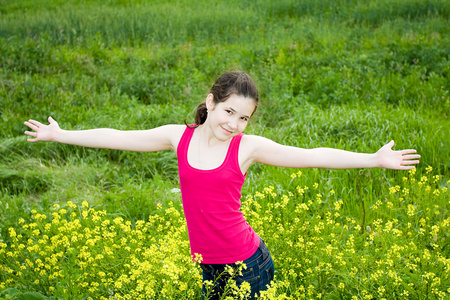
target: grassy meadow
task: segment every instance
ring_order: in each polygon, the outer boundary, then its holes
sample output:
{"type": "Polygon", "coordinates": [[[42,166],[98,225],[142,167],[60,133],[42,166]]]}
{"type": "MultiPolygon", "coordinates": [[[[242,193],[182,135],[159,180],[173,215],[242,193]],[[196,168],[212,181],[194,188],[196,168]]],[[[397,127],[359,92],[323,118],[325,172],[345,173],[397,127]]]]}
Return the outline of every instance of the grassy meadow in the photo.
{"type": "MultiPolygon", "coordinates": [[[[450,32],[450,2],[442,0],[333,0],[227,1],[59,0],[0,0],[0,299],[200,299],[201,289],[201,270],[191,258],[179,191],[176,156],[173,152],[141,153],[85,148],[53,143],[27,143],[23,122],[31,118],[45,122],[50,115],[65,129],[85,129],[105,127],[127,130],[146,129],[170,123],[193,122],[194,107],[203,101],[216,77],[228,70],[244,70],[254,78],[260,90],[260,104],[245,133],[262,135],[277,142],[305,148],[326,147],[373,153],[393,138],[397,149],[415,148],[422,156],[420,165],[412,172],[372,169],[357,170],[287,169],[256,164],[250,168],[242,192],[242,211],[256,232],[266,241],[276,264],[275,280],[262,299],[450,299],[450,82],[449,78],[450,32]]],[[[230,285],[228,299],[245,299],[246,289],[230,285]]]]}

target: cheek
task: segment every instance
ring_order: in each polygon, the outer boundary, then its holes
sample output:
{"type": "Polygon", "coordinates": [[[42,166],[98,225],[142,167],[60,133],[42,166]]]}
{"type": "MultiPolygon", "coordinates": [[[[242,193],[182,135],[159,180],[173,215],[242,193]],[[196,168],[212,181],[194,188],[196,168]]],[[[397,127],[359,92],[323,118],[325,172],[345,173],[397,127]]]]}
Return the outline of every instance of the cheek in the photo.
{"type": "Polygon", "coordinates": [[[244,123],[240,123],[239,126],[239,131],[241,131],[241,132],[245,130],[245,129],[248,124],[247,122],[242,122],[244,123]]]}
{"type": "Polygon", "coordinates": [[[222,114],[218,114],[216,117],[217,122],[221,123],[228,122],[229,119],[228,115],[227,115],[223,113],[222,114]]]}
{"type": "Polygon", "coordinates": [[[209,117],[211,117],[211,121],[218,122],[223,122],[223,121],[225,118],[224,114],[223,114],[220,112],[218,112],[214,110],[215,111],[210,111],[209,113],[209,117]]]}

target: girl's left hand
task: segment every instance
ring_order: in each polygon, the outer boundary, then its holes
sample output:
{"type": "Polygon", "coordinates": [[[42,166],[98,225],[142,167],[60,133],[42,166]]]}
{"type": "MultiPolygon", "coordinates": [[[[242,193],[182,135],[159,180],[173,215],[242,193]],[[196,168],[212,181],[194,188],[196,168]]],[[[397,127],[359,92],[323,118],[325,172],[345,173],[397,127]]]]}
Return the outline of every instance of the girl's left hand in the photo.
{"type": "Polygon", "coordinates": [[[415,166],[411,166],[419,163],[420,154],[414,154],[418,152],[414,149],[401,150],[395,151],[391,149],[394,145],[394,141],[392,140],[377,151],[375,155],[377,156],[379,161],[380,167],[389,169],[402,170],[409,170],[415,168],[415,166]]]}

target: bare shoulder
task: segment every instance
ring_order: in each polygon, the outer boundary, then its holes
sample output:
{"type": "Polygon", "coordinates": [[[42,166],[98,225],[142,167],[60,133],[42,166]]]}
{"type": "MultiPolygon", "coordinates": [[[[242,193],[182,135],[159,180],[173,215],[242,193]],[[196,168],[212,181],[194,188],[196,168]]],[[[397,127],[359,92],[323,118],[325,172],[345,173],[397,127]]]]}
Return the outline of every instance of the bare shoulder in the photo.
{"type": "Polygon", "coordinates": [[[186,125],[176,124],[168,124],[170,125],[166,125],[159,127],[163,129],[172,135],[182,135],[186,128],[186,125]]]}
{"type": "Polygon", "coordinates": [[[169,125],[165,125],[160,127],[160,131],[161,129],[165,135],[169,138],[172,145],[172,149],[175,151],[177,148],[179,142],[183,134],[186,129],[186,125],[175,124],[171,124],[169,125]]]}
{"type": "Polygon", "coordinates": [[[297,164],[293,164],[292,162],[297,161],[304,156],[304,149],[283,145],[264,137],[252,135],[247,135],[243,141],[243,152],[246,160],[252,163],[257,162],[275,166],[286,167],[297,167],[297,164]]]}
{"type": "Polygon", "coordinates": [[[260,136],[254,135],[244,135],[241,140],[240,151],[243,157],[247,160],[254,162],[258,161],[258,157],[263,150],[271,145],[276,144],[276,143],[266,138],[260,136]]]}
{"type": "Polygon", "coordinates": [[[243,147],[255,150],[256,149],[260,147],[269,144],[274,143],[276,143],[271,140],[264,137],[259,136],[255,135],[244,135],[241,142],[243,146],[243,147]]]}

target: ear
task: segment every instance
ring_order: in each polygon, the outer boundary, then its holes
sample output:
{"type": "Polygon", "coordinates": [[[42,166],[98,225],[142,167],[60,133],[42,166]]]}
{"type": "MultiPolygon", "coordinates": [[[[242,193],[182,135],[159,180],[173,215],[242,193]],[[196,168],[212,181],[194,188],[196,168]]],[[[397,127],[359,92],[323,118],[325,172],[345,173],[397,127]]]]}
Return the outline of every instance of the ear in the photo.
{"type": "Polygon", "coordinates": [[[209,110],[213,110],[215,106],[214,100],[214,96],[211,92],[207,97],[205,102],[206,104],[207,109],[209,110]]]}

